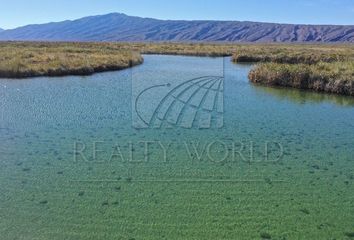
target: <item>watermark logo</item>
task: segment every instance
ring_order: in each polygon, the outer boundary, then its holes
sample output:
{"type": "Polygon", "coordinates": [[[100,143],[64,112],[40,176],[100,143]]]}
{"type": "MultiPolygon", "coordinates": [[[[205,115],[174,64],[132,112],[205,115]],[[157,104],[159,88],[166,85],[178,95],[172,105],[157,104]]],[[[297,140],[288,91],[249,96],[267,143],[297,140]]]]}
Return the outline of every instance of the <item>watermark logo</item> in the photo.
{"type": "Polygon", "coordinates": [[[199,129],[222,128],[224,123],[224,66],[220,60],[210,60],[215,62],[212,68],[208,69],[202,68],[204,66],[196,66],[187,70],[179,72],[172,64],[167,64],[168,71],[162,67],[159,74],[146,72],[145,75],[133,74],[132,81],[132,126],[137,129],[154,128],[160,129],[173,128],[199,129]]]}
{"type": "Polygon", "coordinates": [[[74,162],[82,161],[100,163],[118,161],[132,163],[146,163],[153,160],[162,163],[171,163],[174,161],[179,161],[179,159],[173,159],[172,156],[176,156],[176,149],[178,149],[178,156],[186,160],[190,163],[195,162],[199,163],[208,162],[217,164],[226,162],[265,163],[275,163],[281,161],[284,155],[284,151],[283,147],[280,143],[271,141],[266,141],[261,145],[256,147],[253,141],[246,142],[236,141],[227,142],[219,140],[215,140],[210,142],[201,142],[185,141],[179,143],[156,141],[149,141],[146,140],[134,142],[130,141],[126,143],[112,143],[108,141],[94,141],[91,143],[76,141],[74,143],[73,154],[74,162]],[[257,152],[262,154],[256,155],[257,152]],[[151,157],[154,153],[155,155],[151,157]]]}
{"type": "Polygon", "coordinates": [[[188,80],[178,84],[174,84],[170,82],[164,84],[154,85],[147,87],[141,91],[135,96],[133,96],[133,127],[138,128],[170,128],[174,127],[191,128],[221,128],[223,125],[223,114],[224,110],[223,101],[224,78],[220,76],[205,76],[188,80]]]}

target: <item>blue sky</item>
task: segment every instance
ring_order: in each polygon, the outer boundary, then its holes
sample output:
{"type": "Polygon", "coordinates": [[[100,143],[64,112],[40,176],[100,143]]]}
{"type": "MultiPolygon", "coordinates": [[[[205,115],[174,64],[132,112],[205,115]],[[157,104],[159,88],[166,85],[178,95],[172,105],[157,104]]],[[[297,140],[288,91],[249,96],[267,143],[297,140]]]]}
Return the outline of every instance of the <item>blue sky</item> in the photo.
{"type": "Polygon", "coordinates": [[[102,14],[114,12],[120,12],[130,15],[163,19],[184,19],[188,20],[197,19],[230,20],[243,20],[268,22],[289,23],[328,24],[347,24],[354,25],[354,0],[63,0],[59,1],[49,0],[0,0],[0,27],[7,29],[34,23],[42,23],[54,21],[60,21],[68,19],[74,19],[86,16],[102,14]]]}

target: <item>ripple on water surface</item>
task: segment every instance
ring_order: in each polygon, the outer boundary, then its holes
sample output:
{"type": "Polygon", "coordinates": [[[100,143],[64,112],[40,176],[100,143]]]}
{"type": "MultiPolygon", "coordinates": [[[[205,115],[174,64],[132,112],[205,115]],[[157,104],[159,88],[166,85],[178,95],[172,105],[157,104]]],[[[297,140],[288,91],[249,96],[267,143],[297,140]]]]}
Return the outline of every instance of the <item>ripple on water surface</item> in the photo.
{"type": "MultiPolygon", "coordinates": [[[[230,59],[147,55],[143,65],[117,72],[101,73],[86,77],[40,78],[21,80],[0,79],[1,89],[0,161],[1,215],[0,231],[3,239],[25,238],[34,239],[89,239],[106,238],[154,239],[158,238],[177,239],[182,235],[187,238],[298,239],[340,239],[352,237],[354,217],[353,189],[354,171],[354,106],[352,98],[295,90],[266,88],[248,84],[247,75],[252,66],[231,64],[230,59]],[[222,125],[202,129],[193,122],[187,127],[177,126],[168,121],[159,128],[134,128],[134,102],[131,95],[151,84],[170,84],[210,75],[222,77],[222,102],[222,125]]],[[[177,99],[185,101],[179,111],[189,116],[210,116],[211,122],[215,117],[198,104],[207,104],[212,111],[216,93],[201,95],[194,111],[189,108],[193,103],[192,96],[199,96],[189,86],[189,92],[177,99]]],[[[143,110],[155,109],[152,100],[143,102],[143,110]]],[[[182,123],[178,113],[174,119],[176,123],[182,123]]],[[[206,89],[214,89],[210,82],[206,89]]],[[[167,111],[163,114],[174,114],[167,111]]]]}

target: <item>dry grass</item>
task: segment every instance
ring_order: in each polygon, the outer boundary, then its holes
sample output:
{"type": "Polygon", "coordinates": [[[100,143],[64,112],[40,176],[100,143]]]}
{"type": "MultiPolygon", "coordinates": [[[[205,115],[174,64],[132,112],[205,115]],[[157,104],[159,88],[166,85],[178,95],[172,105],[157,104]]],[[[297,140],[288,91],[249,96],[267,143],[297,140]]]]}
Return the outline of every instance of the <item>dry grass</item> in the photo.
{"type": "Polygon", "coordinates": [[[237,51],[238,46],[236,45],[207,44],[199,43],[192,44],[180,43],[161,43],[157,44],[132,44],[130,45],[132,49],[139,51],[145,54],[165,54],[195,56],[205,56],[214,57],[227,56],[231,56],[233,52],[237,51]]]}
{"type": "Polygon", "coordinates": [[[166,43],[150,44],[138,43],[126,45],[131,49],[147,54],[167,54],[182,55],[205,56],[232,56],[232,60],[235,62],[266,62],[289,63],[300,63],[313,64],[319,62],[330,62],[354,60],[354,45],[309,45],[299,44],[295,45],[281,44],[212,44],[210,43],[206,44],[198,43],[193,44],[181,43],[166,43]]]}
{"type": "Polygon", "coordinates": [[[250,81],[254,83],[270,86],[275,86],[290,87],[304,89],[310,89],[315,91],[333,93],[354,96],[354,45],[296,45],[290,46],[286,45],[276,46],[267,46],[269,47],[262,46],[258,48],[249,48],[243,51],[233,54],[233,61],[238,62],[261,62],[250,72],[249,77],[250,81]]]}
{"type": "Polygon", "coordinates": [[[88,75],[97,72],[103,71],[124,69],[141,63],[143,60],[140,54],[122,48],[118,46],[113,47],[108,44],[71,43],[70,43],[0,43],[0,77],[13,78],[20,78],[38,76],[52,76],[75,75],[88,75]]]}
{"type": "Polygon", "coordinates": [[[18,78],[22,77],[43,76],[86,75],[101,71],[117,70],[133,66],[144,61],[139,53],[150,54],[164,54],[206,56],[232,56],[232,62],[261,62],[249,75],[252,82],[266,85],[313,89],[313,90],[353,95],[354,45],[307,45],[267,44],[242,44],[164,43],[52,43],[30,42],[1,42],[0,47],[0,77],[18,78]]]}
{"type": "Polygon", "coordinates": [[[263,45],[255,47],[251,46],[245,47],[240,48],[236,53],[234,53],[232,58],[234,62],[268,62],[283,63],[296,64],[300,63],[309,64],[314,64],[320,62],[326,62],[349,61],[354,60],[354,47],[349,45],[268,45],[266,46],[263,45]]]}
{"type": "Polygon", "coordinates": [[[316,64],[308,65],[310,64],[289,64],[267,63],[263,63],[256,66],[249,74],[249,78],[251,82],[271,86],[275,86],[290,87],[304,89],[309,89],[321,92],[335,93],[338,94],[354,96],[354,61],[348,61],[344,62],[338,62],[330,63],[320,62],[316,64]]]}

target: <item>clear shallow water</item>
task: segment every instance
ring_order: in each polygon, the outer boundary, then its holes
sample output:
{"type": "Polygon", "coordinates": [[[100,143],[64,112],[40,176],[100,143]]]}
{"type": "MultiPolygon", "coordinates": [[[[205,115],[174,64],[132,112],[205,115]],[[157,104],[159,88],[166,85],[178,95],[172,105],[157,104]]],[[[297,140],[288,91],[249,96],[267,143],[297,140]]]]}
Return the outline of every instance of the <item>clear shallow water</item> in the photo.
{"type": "MultiPolygon", "coordinates": [[[[1,80],[0,171],[0,232],[3,239],[234,239],[260,239],[262,234],[270,234],[273,239],[341,239],[354,230],[354,102],[352,98],[285,89],[265,88],[249,84],[247,76],[251,66],[231,64],[230,59],[146,55],[144,65],[127,70],[97,74],[87,77],[41,78],[21,80],[1,80]],[[222,124],[201,129],[197,123],[188,128],[170,126],[167,119],[161,128],[136,128],[135,97],[147,87],[170,83],[171,88],[160,88],[142,101],[138,108],[148,112],[155,107],[153,99],[158,99],[175,86],[191,79],[210,75],[223,77],[222,124]]],[[[213,114],[206,116],[197,114],[196,119],[203,121],[216,118],[213,114]]],[[[207,78],[203,83],[207,84],[220,81],[207,78]]]]}

